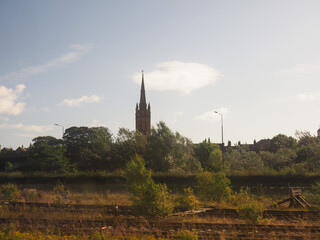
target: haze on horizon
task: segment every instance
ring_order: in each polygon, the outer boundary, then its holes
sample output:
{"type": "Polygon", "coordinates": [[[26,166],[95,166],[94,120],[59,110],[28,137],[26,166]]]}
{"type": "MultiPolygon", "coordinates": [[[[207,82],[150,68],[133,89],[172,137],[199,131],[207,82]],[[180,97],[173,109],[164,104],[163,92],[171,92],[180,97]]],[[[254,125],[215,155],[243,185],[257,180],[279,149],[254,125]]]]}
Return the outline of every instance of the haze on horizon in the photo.
{"type": "Polygon", "coordinates": [[[141,77],[141,70],[144,70],[147,102],[151,103],[151,122],[153,126],[161,120],[174,130],[198,143],[209,136],[212,142],[221,143],[220,116],[213,112],[218,111],[224,114],[224,141],[252,143],[254,139],[270,138],[280,133],[293,136],[296,130],[305,130],[315,134],[320,124],[319,104],[320,100],[320,2],[309,0],[215,1],[207,0],[121,1],[36,1],[2,0],[0,5],[0,143],[2,147],[28,146],[33,137],[50,135],[61,139],[61,127],[53,125],[57,123],[67,128],[74,126],[106,126],[116,135],[119,127],[135,129],[135,105],[139,100],[141,77]]]}

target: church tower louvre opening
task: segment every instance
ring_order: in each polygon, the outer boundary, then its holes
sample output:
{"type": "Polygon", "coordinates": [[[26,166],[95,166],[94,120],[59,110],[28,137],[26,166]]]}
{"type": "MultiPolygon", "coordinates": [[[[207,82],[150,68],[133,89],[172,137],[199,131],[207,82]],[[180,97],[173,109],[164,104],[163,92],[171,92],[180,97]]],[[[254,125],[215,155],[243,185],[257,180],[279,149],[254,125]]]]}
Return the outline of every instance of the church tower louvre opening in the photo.
{"type": "Polygon", "coordinates": [[[145,93],[144,78],[144,74],[142,70],[142,80],[140,94],[140,102],[136,104],[136,131],[138,131],[146,135],[147,134],[150,132],[151,120],[151,111],[150,104],[149,102],[147,106],[145,93]]]}

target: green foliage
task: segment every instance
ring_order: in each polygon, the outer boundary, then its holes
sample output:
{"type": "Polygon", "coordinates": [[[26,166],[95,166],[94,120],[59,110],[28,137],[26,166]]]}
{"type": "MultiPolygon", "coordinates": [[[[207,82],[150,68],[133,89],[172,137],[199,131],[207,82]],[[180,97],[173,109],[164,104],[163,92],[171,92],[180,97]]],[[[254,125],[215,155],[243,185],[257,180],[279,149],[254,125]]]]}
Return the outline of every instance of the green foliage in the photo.
{"type": "Polygon", "coordinates": [[[257,223],[262,219],[263,213],[263,207],[261,203],[255,199],[255,197],[250,193],[250,189],[248,187],[246,188],[241,188],[239,193],[234,194],[231,199],[232,204],[237,207],[237,211],[240,217],[250,222],[257,223]]]}
{"type": "Polygon", "coordinates": [[[263,214],[263,207],[261,203],[256,200],[250,199],[250,201],[242,202],[243,203],[239,205],[237,210],[239,214],[240,217],[254,223],[258,223],[262,218],[263,214]]]}
{"type": "Polygon", "coordinates": [[[8,161],[7,163],[6,161],[5,168],[5,172],[10,172],[14,170],[13,164],[12,163],[8,161]]]}
{"type": "Polygon", "coordinates": [[[130,188],[130,192],[134,195],[139,198],[143,197],[143,195],[146,190],[148,186],[154,184],[151,175],[151,171],[145,168],[145,165],[143,160],[140,156],[136,155],[132,160],[127,163],[125,171],[125,175],[126,181],[128,184],[130,188]]]}
{"type": "Polygon", "coordinates": [[[201,165],[204,170],[213,171],[221,171],[223,166],[222,165],[222,153],[219,146],[217,144],[213,144],[208,141],[208,143],[206,140],[197,145],[195,145],[194,150],[196,158],[200,160],[201,165]]]}
{"type": "Polygon", "coordinates": [[[18,185],[12,184],[3,184],[0,186],[0,190],[1,198],[5,200],[9,200],[9,201],[17,199],[17,196],[18,198],[20,192],[17,186],[18,185]]]}
{"type": "Polygon", "coordinates": [[[62,182],[58,181],[53,188],[53,190],[57,195],[54,200],[56,204],[69,203],[68,195],[70,191],[69,190],[62,182]]]}
{"type": "Polygon", "coordinates": [[[29,170],[38,171],[51,172],[64,173],[72,170],[72,166],[66,156],[65,157],[66,149],[63,145],[51,145],[45,142],[36,142],[28,151],[28,158],[29,170]]]}
{"type": "Polygon", "coordinates": [[[67,147],[67,155],[71,162],[76,164],[80,170],[105,170],[111,167],[110,158],[111,152],[112,138],[111,134],[107,128],[103,127],[94,127],[90,128],[86,127],[73,127],[66,129],[63,138],[64,142],[67,147]]]}
{"type": "Polygon", "coordinates": [[[287,168],[291,168],[297,156],[295,151],[291,149],[285,148],[281,148],[274,152],[268,152],[266,151],[260,152],[259,156],[260,156],[263,161],[264,165],[268,167],[277,171],[282,171],[287,168]]]}
{"type": "Polygon", "coordinates": [[[181,230],[179,231],[173,235],[174,237],[174,239],[183,240],[198,240],[198,233],[195,231],[183,230],[181,230]]]}
{"type": "Polygon", "coordinates": [[[286,149],[295,150],[297,146],[297,140],[292,137],[288,137],[288,136],[281,134],[279,134],[275,136],[271,139],[270,146],[270,152],[274,152],[273,153],[277,152],[281,149],[286,149]]]}
{"type": "Polygon", "coordinates": [[[226,177],[224,173],[220,172],[216,173],[206,171],[202,173],[197,175],[196,178],[198,189],[199,195],[203,200],[207,200],[220,201],[229,199],[231,191],[230,186],[230,180],[226,177]]]}
{"type": "Polygon", "coordinates": [[[124,168],[127,162],[131,159],[137,154],[137,155],[144,156],[146,151],[146,148],[147,140],[146,136],[138,131],[131,131],[128,129],[124,128],[120,128],[118,132],[118,135],[112,149],[112,165],[114,166],[113,170],[114,169],[124,168]]]}
{"type": "Polygon", "coordinates": [[[320,208],[320,181],[317,181],[312,185],[310,190],[305,193],[305,197],[306,201],[310,204],[317,210],[319,210],[320,208]]]}
{"type": "Polygon", "coordinates": [[[224,161],[226,170],[231,173],[240,172],[252,173],[263,172],[264,170],[264,166],[263,162],[261,158],[256,152],[252,151],[249,150],[248,146],[244,145],[242,146],[238,146],[235,150],[228,152],[224,154],[224,161]]]}
{"type": "Polygon", "coordinates": [[[151,177],[151,172],[145,168],[143,158],[137,156],[128,163],[125,172],[125,176],[131,193],[132,205],[133,210],[140,214],[153,217],[158,216],[164,216],[168,215],[173,212],[174,205],[171,197],[165,184],[155,184],[151,177]]]}
{"type": "Polygon", "coordinates": [[[161,121],[157,124],[157,128],[151,128],[151,130],[147,140],[148,140],[146,148],[146,162],[148,167],[157,172],[178,172],[197,171],[201,169],[200,163],[194,156],[193,145],[190,139],[184,137],[177,133],[174,134],[165,124],[165,123],[161,121]]]}
{"type": "Polygon", "coordinates": [[[186,188],[184,188],[184,190],[183,195],[178,197],[176,200],[177,203],[179,207],[185,208],[188,210],[192,210],[197,208],[200,206],[200,202],[198,201],[196,197],[193,193],[193,189],[190,187],[186,188]]]}
{"type": "Polygon", "coordinates": [[[314,169],[319,169],[320,167],[320,139],[314,136],[313,136],[308,132],[296,132],[296,136],[299,138],[298,144],[297,157],[296,162],[300,163],[305,162],[306,166],[309,171],[314,171],[314,169]]]}

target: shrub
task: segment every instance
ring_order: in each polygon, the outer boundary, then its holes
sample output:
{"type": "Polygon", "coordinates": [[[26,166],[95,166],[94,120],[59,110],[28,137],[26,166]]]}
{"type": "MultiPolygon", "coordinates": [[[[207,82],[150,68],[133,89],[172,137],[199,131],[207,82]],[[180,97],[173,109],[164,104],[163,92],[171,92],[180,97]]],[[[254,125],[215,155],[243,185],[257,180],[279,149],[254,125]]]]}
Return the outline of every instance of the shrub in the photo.
{"type": "Polygon", "coordinates": [[[143,159],[137,155],[135,158],[130,161],[127,165],[125,172],[125,176],[131,193],[132,207],[136,213],[144,215],[153,217],[158,216],[165,216],[170,214],[173,210],[174,206],[171,195],[169,193],[166,184],[155,184],[151,176],[151,171],[145,168],[143,159]]]}
{"type": "Polygon", "coordinates": [[[0,186],[0,191],[2,199],[9,200],[9,201],[14,200],[18,197],[19,193],[19,189],[18,189],[17,185],[13,184],[4,184],[0,186]]]}
{"type": "Polygon", "coordinates": [[[188,188],[184,188],[184,192],[183,195],[177,198],[176,201],[178,205],[179,206],[185,208],[189,210],[191,210],[195,209],[200,206],[200,205],[199,201],[198,201],[193,193],[193,189],[189,187],[188,188]]]}
{"type": "Polygon", "coordinates": [[[185,230],[182,230],[178,231],[178,232],[174,234],[174,239],[183,240],[198,240],[198,236],[197,232],[193,231],[185,230]]]}
{"type": "Polygon", "coordinates": [[[238,208],[237,211],[238,212],[240,217],[249,221],[255,223],[259,222],[262,218],[263,212],[263,208],[261,204],[256,200],[251,199],[250,201],[242,202],[238,208]]]}
{"type": "Polygon", "coordinates": [[[53,190],[57,195],[54,200],[56,204],[69,203],[70,203],[69,199],[68,198],[69,190],[64,184],[59,181],[58,181],[54,187],[53,186],[53,190]]]}
{"type": "Polygon", "coordinates": [[[240,217],[241,218],[249,221],[255,223],[259,222],[262,218],[263,214],[263,208],[262,204],[255,200],[253,195],[250,193],[250,189],[247,187],[245,187],[240,189],[239,193],[236,193],[232,198],[232,204],[237,207],[237,211],[240,217]]]}
{"type": "Polygon", "coordinates": [[[198,184],[198,189],[200,197],[204,200],[211,200],[215,201],[228,200],[230,197],[231,190],[229,186],[230,186],[230,180],[226,177],[224,173],[221,172],[215,173],[205,171],[205,172],[202,173],[196,176],[197,186],[198,184]]]}
{"type": "Polygon", "coordinates": [[[306,199],[306,201],[310,204],[315,205],[317,206],[313,206],[314,209],[319,210],[320,206],[320,181],[316,181],[311,187],[311,191],[307,191],[305,195],[306,199]]]}

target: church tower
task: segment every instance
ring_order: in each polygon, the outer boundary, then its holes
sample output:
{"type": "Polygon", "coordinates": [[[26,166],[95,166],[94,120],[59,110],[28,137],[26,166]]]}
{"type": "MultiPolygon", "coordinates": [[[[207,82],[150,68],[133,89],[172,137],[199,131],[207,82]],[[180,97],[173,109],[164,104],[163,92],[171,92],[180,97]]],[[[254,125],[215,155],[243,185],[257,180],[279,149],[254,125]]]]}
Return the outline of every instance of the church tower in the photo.
{"type": "Polygon", "coordinates": [[[140,102],[136,104],[136,131],[138,131],[146,135],[147,134],[150,132],[151,118],[151,113],[150,102],[147,106],[145,94],[144,77],[143,70],[142,72],[142,80],[140,94],[140,102]]]}

